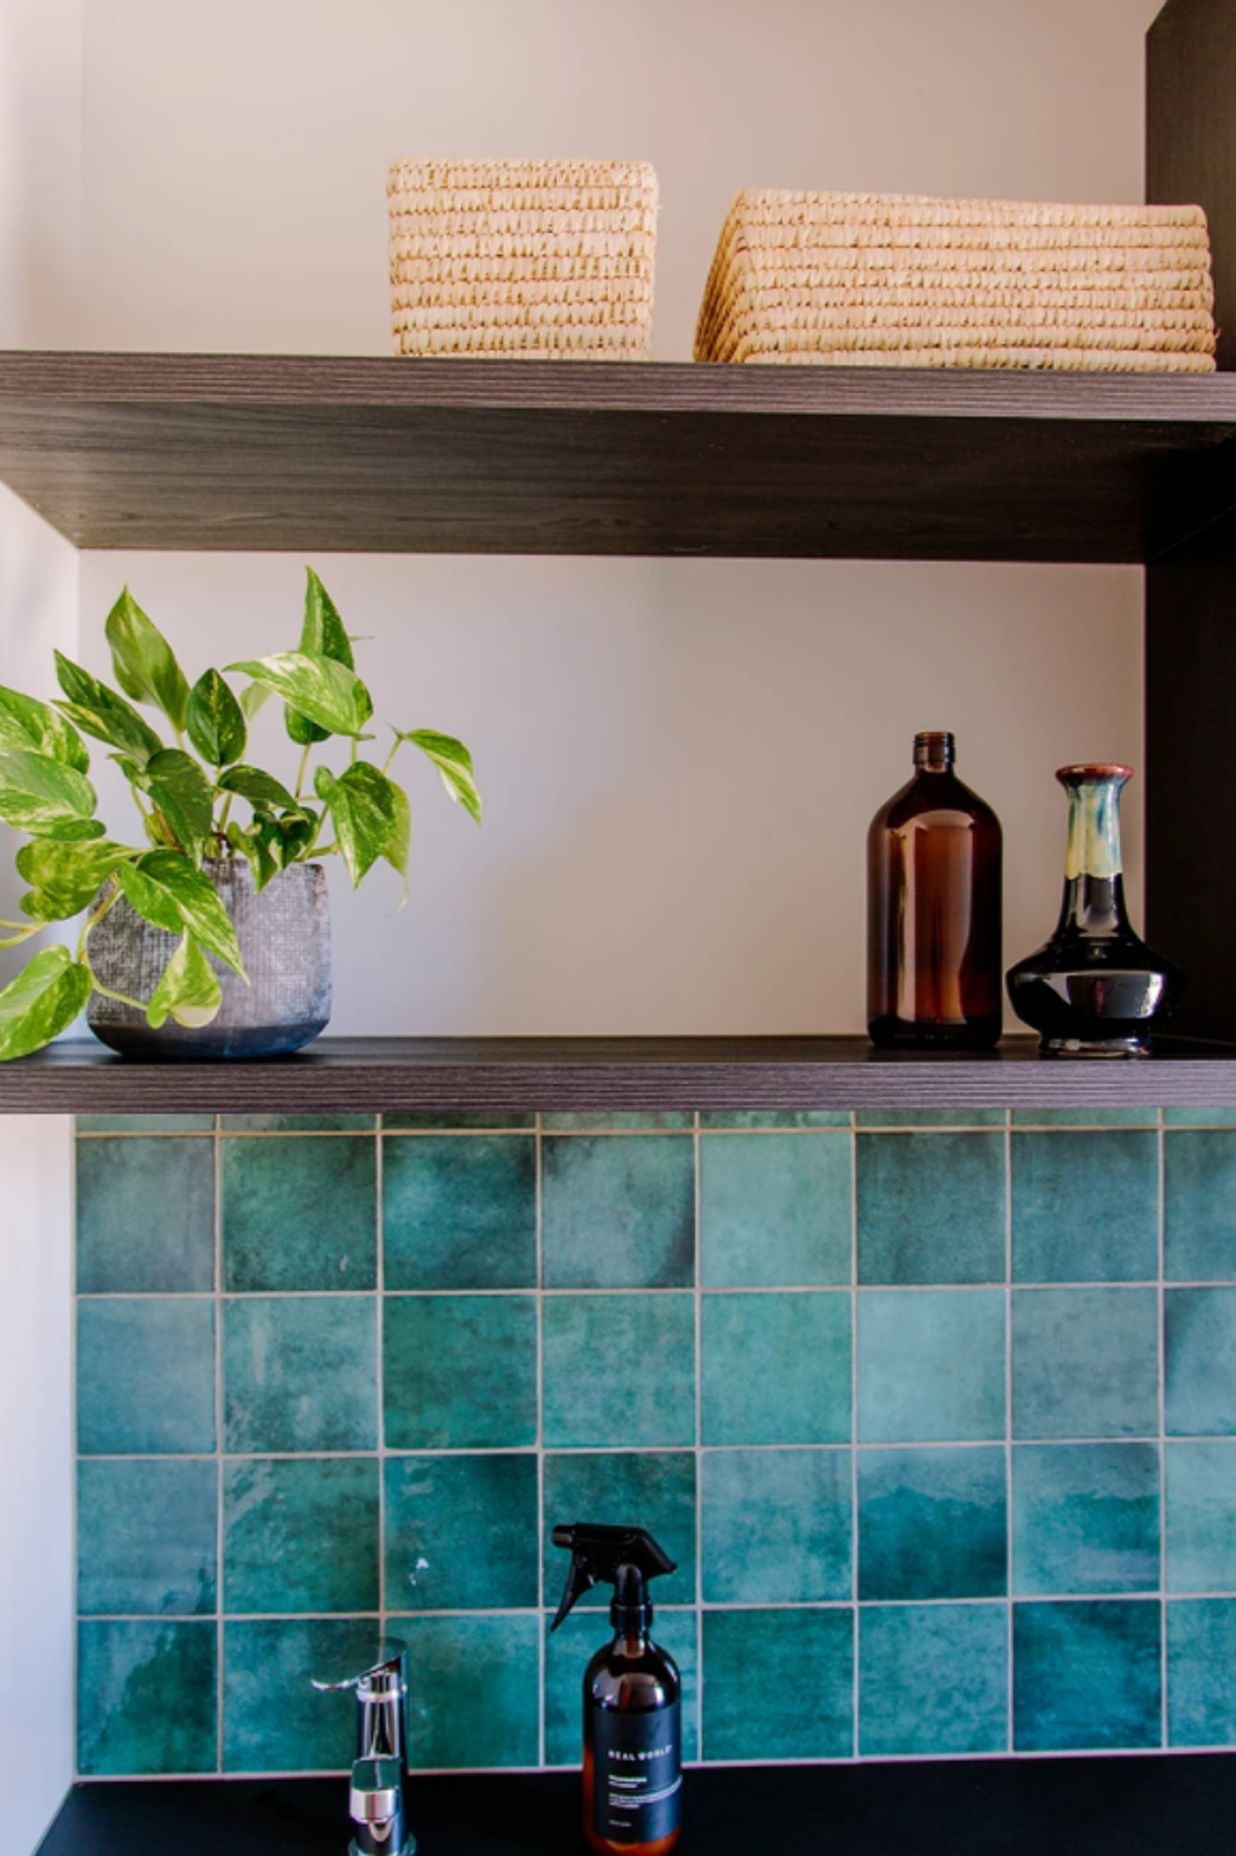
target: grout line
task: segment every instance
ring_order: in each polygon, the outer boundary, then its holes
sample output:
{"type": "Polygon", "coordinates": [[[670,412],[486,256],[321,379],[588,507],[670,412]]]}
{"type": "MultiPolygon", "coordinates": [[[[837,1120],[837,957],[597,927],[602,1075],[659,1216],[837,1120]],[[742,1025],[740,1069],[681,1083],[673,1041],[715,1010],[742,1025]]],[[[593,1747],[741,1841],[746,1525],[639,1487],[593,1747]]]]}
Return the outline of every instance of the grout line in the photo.
{"type": "Polygon", "coordinates": [[[224,1588],[225,1564],[225,1522],[223,1344],[223,1219],[221,1146],[218,1136],[221,1117],[216,1116],[213,1143],[214,1221],[214,1352],[215,1386],[216,1532],[216,1602],[219,1616],[216,1639],[216,1771],[223,1774],[225,1737],[224,1690],[226,1594],[224,1588]]]}
{"type": "MultiPolygon", "coordinates": [[[[1161,1605],[1164,1596],[1154,1589],[1141,1592],[1101,1590],[1027,1594],[1011,1600],[1003,1595],[859,1599],[717,1601],[662,1603],[657,1608],[659,1615],[693,1616],[698,1610],[717,1613],[808,1612],[869,1612],[958,1607],[985,1610],[1022,1607],[1097,1604],[1161,1605]]],[[[422,1619],[499,1617],[551,1619],[555,1608],[549,1601],[540,1606],[432,1607],[390,1610],[387,1617],[409,1623],[422,1619]]],[[[294,1624],[307,1621],[374,1622],[380,1615],[373,1609],[365,1611],[262,1611],[226,1613],[228,1623],[294,1624]]],[[[224,1614],[216,1610],[205,1613],[98,1612],[77,1614],[82,1624],[144,1623],[209,1627],[222,1620],[224,1614]]],[[[1171,1592],[1169,1603],[1235,1602],[1236,1591],[1171,1592]]],[[[603,1621],[606,1607],[593,1600],[579,1606],[579,1615],[603,1621]]]]}
{"type": "MultiPolygon", "coordinates": [[[[873,1295],[968,1294],[1006,1288],[1004,1277],[975,1282],[883,1283],[818,1282],[794,1284],[706,1285],[701,1292],[709,1297],[803,1295],[856,1292],[860,1297],[873,1295]]],[[[693,1285],[602,1287],[588,1286],[539,1288],[534,1281],[497,1288],[475,1287],[384,1289],[387,1299],[504,1298],[541,1295],[547,1299],[598,1297],[633,1297],[680,1296],[694,1292],[693,1285]]],[[[1015,1293],[1055,1293],[1075,1291],[1198,1290],[1230,1289],[1236,1286],[1235,1275],[1227,1278],[1202,1279],[1144,1278],[1012,1282],[1015,1293]]],[[[370,1297],[377,1292],[375,1284],[367,1288],[292,1290],[288,1289],[223,1291],[226,1302],[321,1299],[335,1301],[370,1297]]],[[[144,1301],[213,1301],[214,1290],[149,1291],[82,1291],[76,1296],[77,1302],[144,1301]]]]}
{"type": "MultiPolygon", "coordinates": [[[[77,1130],[74,1137],[79,1142],[149,1140],[204,1141],[218,1137],[225,1141],[237,1140],[374,1139],[378,1114],[366,1126],[307,1128],[129,1129],[77,1130]]],[[[491,1126],[384,1127],[384,1138],[402,1140],[483,1139],[495,1136],[531,1138],[536,1131],[532,1126],[497,1121],[491,1126]]],[[[1158,1132],[1163,1111],[1147,1110],[1144,1120],[1133,1122],[1074,1122],[1062,1123],[1018,1121],[1009,1125],[1016,1134],[1059,1135],[1158,1132]]],[[[846,1135],[846,1124],[705,1126],[701,1113],[699,1131],[704,1139],[758,1139],[770,1137],[825,1138],[846,1135]]],[[[556,1140],[689,1138],[691,1126],[646,1126],[638,1127],[609,1126],[545,1129],[545,1137],[556,1140]]],[[[863,1136],[922,1134],[1000,1134],[1003,1124],[990,1122],[958,1123],[858,1123],[856,1110],[850,1116],[863,1136]]],[[[1190,1122],[1162,1126],[1167,1134],[1202,1131],[1235,1132],[1232,1122],[1190,1122]]]]}
{"type": "Polygon", "coordinates": [[[702,1327],[703,1305],[701,1289],[702,1269],[702,1150],[699,1111],[694,1115],[693,1138],[693,1186],[694,1194],[693,1245],[695,1412],[694,1480],[695,1484],[695,1603],[696,1609],[697,1757],[704,1759],[704,1685],[706,1680],[705,1661],[703,1581],[704,1533],[703,1494],[703,1390],[702,1369],[703,1347],[702,1327]]]}
{"type": "Polygon", "coordinates": [[[1006,1590],[1009,1600],[1006,1624],[1006,1749],[1012,1752],[1015,1738],[1014,1629],[1014,1609],[1011,1601],[1015,1586],[1014,1549],[1015,1502],[1014,1495],[1013,1410],[1013,1170],[1012,1111],[1006,1114],[1004,1137],[1005,1233],[1005,1402],[1006,1590]]]}
{"type": "MultiPolygon", "coordinates": [[[[306,1461],[342,1459],[371,1460],[380,1454],[392,1459],[509,1456],[530,1456],[536,1453],[536,1444],[511,1446],[388,1447],[381,1453],[375,1448],[347,1450],[308,1449],[303,1451],[143,1452],[80,1453],[80,1462],[211,1462],[220,1454],[225,1462],[306,1461]]],[[[986,1439],[915,1439],[863,1442],[853,1446],[859,1454],[1003,1449],[1005,1440],[999,1436],[986,1439]]],[[[1157,1432],[1149,1435],[1036,1436],[1012,1439],[1014,1453],[1022,1448],[1061,1449],[1100,1446],[1157,1446],[1161,1441],[1157,1432]]],[[[658,1456],[696,1455],[695,1445],[678,1443],[662,1445],[603,1445],[555,1446],[544,1450],[545,1457],[625,1455],[658,1456]]],[[[698,1452],[704,1456],[762,1453],[819,1452],[836,1453],[852,1449],[848,1440],[811,1443],[799,1442],[701,1445],[698,1452]]],[[[1171,1434],[1167,1443],[1203,1444],[1236,1450],[1236,1436],[1213,1434],[1171,1434]]]]}
{"type": "MultiPolygon", "coordinates": [[[[857,1160],[858,1156],[857,1117],[852,1111],[850,1130],[850,1264],[851,1410],[850,1433],[851,1557],[851,1599],[857,1604],[860,1587],[860,1568],[858,1450],[859,1428],[859,1354],[858,1245],[859,1241],[857,1160]]],[[[861,1645],[857,1613],[855,1609],[851,1632],[852,1670],[851,1717],[851,1754],[857,1760],[861,1755],[861,1645]]]]}
{"type": "MultiPolygon", "coordinates": [[[[1157,1389],[1159,1489],[1159,1588],[1166,1593],[1168,1578],[1167,1553],[1166,1417],[1165,1281],[1166,1267],[1165,1246],[1166,1228],[1164,1117],[1160,1109],[1157,1143],[1157,1252],[1159,1281],[1157,1295],[1157,1389]]],[[[1163,1749],[1169,1746],[1169,1703],[1168,1614],[1166,1602],[1160,1604],[1160,1741],[1163,1749]]]]}
{"type": "MultiPolygon", "coordinates": [[[[544,1398],[544,1266],[542,1117],[539,1111],[535,1118],[534,1172],[535,1186],[535,1275],[537,1287],[535,1331],[536,1362],[535,1366],[536,1412],[535,1452],[537,1532],[537,1594],[538,1612],[543,1614],[545,1607],[544,1573],[547,1538],[545,1499],[544,1398]]],[[[542,1615],[538,1632],[538,1768],[546,1766],[547,1724],[547,1635],[542,1615]]]]}

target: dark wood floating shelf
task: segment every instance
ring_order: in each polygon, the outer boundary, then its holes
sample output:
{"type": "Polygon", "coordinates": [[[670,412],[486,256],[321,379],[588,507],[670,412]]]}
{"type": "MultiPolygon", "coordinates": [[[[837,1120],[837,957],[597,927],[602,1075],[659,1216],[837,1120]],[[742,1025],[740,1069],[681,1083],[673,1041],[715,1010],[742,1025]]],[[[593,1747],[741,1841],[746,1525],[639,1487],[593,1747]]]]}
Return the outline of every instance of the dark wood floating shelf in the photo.
{"type": "Polygon", "coordinates": [[[94,1042],[63,1042],[34,1057],[0,1066],[0,1112],[233,1112],[409,1112],[868,1109],[1236,1106],[1236,1046],[1169,1045],[1149,1060],[1100,1062],[1041,1060],[1032,1039],[1008,1038],[994,1053],[978,1056],[881,1054],[860,1037],[698,1038],[326,1039],[296,1057],[253,1063],[151,1063],[116,1058],[94,1042]]]}
{"type": "Polygon", "coordinates": [[[0,478],[79,547],[113,548],[1146,562],[1161,555],[1236,504],[1236,377],[1196,377],[323,357],[0,352],[0,478]]]}

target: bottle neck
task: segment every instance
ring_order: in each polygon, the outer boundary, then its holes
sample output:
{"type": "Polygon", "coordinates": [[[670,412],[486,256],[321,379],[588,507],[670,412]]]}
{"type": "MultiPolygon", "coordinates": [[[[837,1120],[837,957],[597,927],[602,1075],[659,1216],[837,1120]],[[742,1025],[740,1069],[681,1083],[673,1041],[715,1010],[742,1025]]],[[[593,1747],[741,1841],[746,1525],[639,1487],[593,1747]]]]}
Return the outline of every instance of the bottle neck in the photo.
{"type": "Polygon", "coordinates": [[[641,1645],[646,1641],[653,1617],[653,1609],[648,1597],[645,1580],[637,1568],[625,1565],[618,1568],[610,1611],[611,1623],[617,1636],[628,1643],[636,1642],[641,1645]]]}
{"type": "Polygon", "coordinates": [[[939,774],[953,771],[955,756],[954,736],[946,731],[924,731],[917,734],[914,739],[913,762],[916,771],[939,774]]]}
{"type": "Polygon", "coordinates": [[[1061,777],[1069,798],[1069,812],[1064,891],[1058,931],[1094,937],[1113,937],[1127,931],[1123,884],[1119,802],[1126,775],[1072,779],[1061,777]]]}

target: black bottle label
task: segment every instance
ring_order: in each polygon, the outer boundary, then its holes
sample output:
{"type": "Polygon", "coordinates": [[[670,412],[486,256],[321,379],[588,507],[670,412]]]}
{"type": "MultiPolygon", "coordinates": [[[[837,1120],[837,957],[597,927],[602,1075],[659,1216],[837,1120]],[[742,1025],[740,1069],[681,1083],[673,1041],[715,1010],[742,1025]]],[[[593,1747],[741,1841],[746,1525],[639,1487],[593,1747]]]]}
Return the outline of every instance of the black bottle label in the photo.
{"type": "Polygon", "coordinates": [[[662,1709],[642,1713],[598,1708],[594,1716],[594,1828],[599,1838],[610,1843],[633,1845],[650,1844],[671,1834],[679,1825],[681,1813],[681,1703],[676,1700],[662,1709]]]}

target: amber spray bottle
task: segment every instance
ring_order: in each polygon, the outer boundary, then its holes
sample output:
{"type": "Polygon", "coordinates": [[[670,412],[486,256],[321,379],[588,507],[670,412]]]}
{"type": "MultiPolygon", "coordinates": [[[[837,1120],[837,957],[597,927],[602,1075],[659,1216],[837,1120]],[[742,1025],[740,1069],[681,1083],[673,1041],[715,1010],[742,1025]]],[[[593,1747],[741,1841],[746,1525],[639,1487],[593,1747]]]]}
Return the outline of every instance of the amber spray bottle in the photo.
{"type": "Polygon", "coordinates": [[[914,736],[914,777],[875,814],[868,836],[868,1025],[876,1045],[970,1049],[990,1048],[1000,1036],[1002,1016],[1002,832],[994,811],[955,775],[953,734],[932,730],[914,736]]]}
{"type": "Polygon", "coordinates": [[[681,1680],[674,1660],[649,1637],[653,1614],[647,1588],[652,1578],[676,1571],[674,1563],[643,1528],[577,1523],[553,1527],[553,1544],[572,1553],[566,1587],[551,1629],[556,1630],[580,1598],[601,1580],[614,1585],[610,1619],[614,1634],[589,1661],[583,1680],[583,1833],[590,1847],[604,1856],[667,1856],[679,1840],[682,1812],[681,1731],[681,1680]]]}

